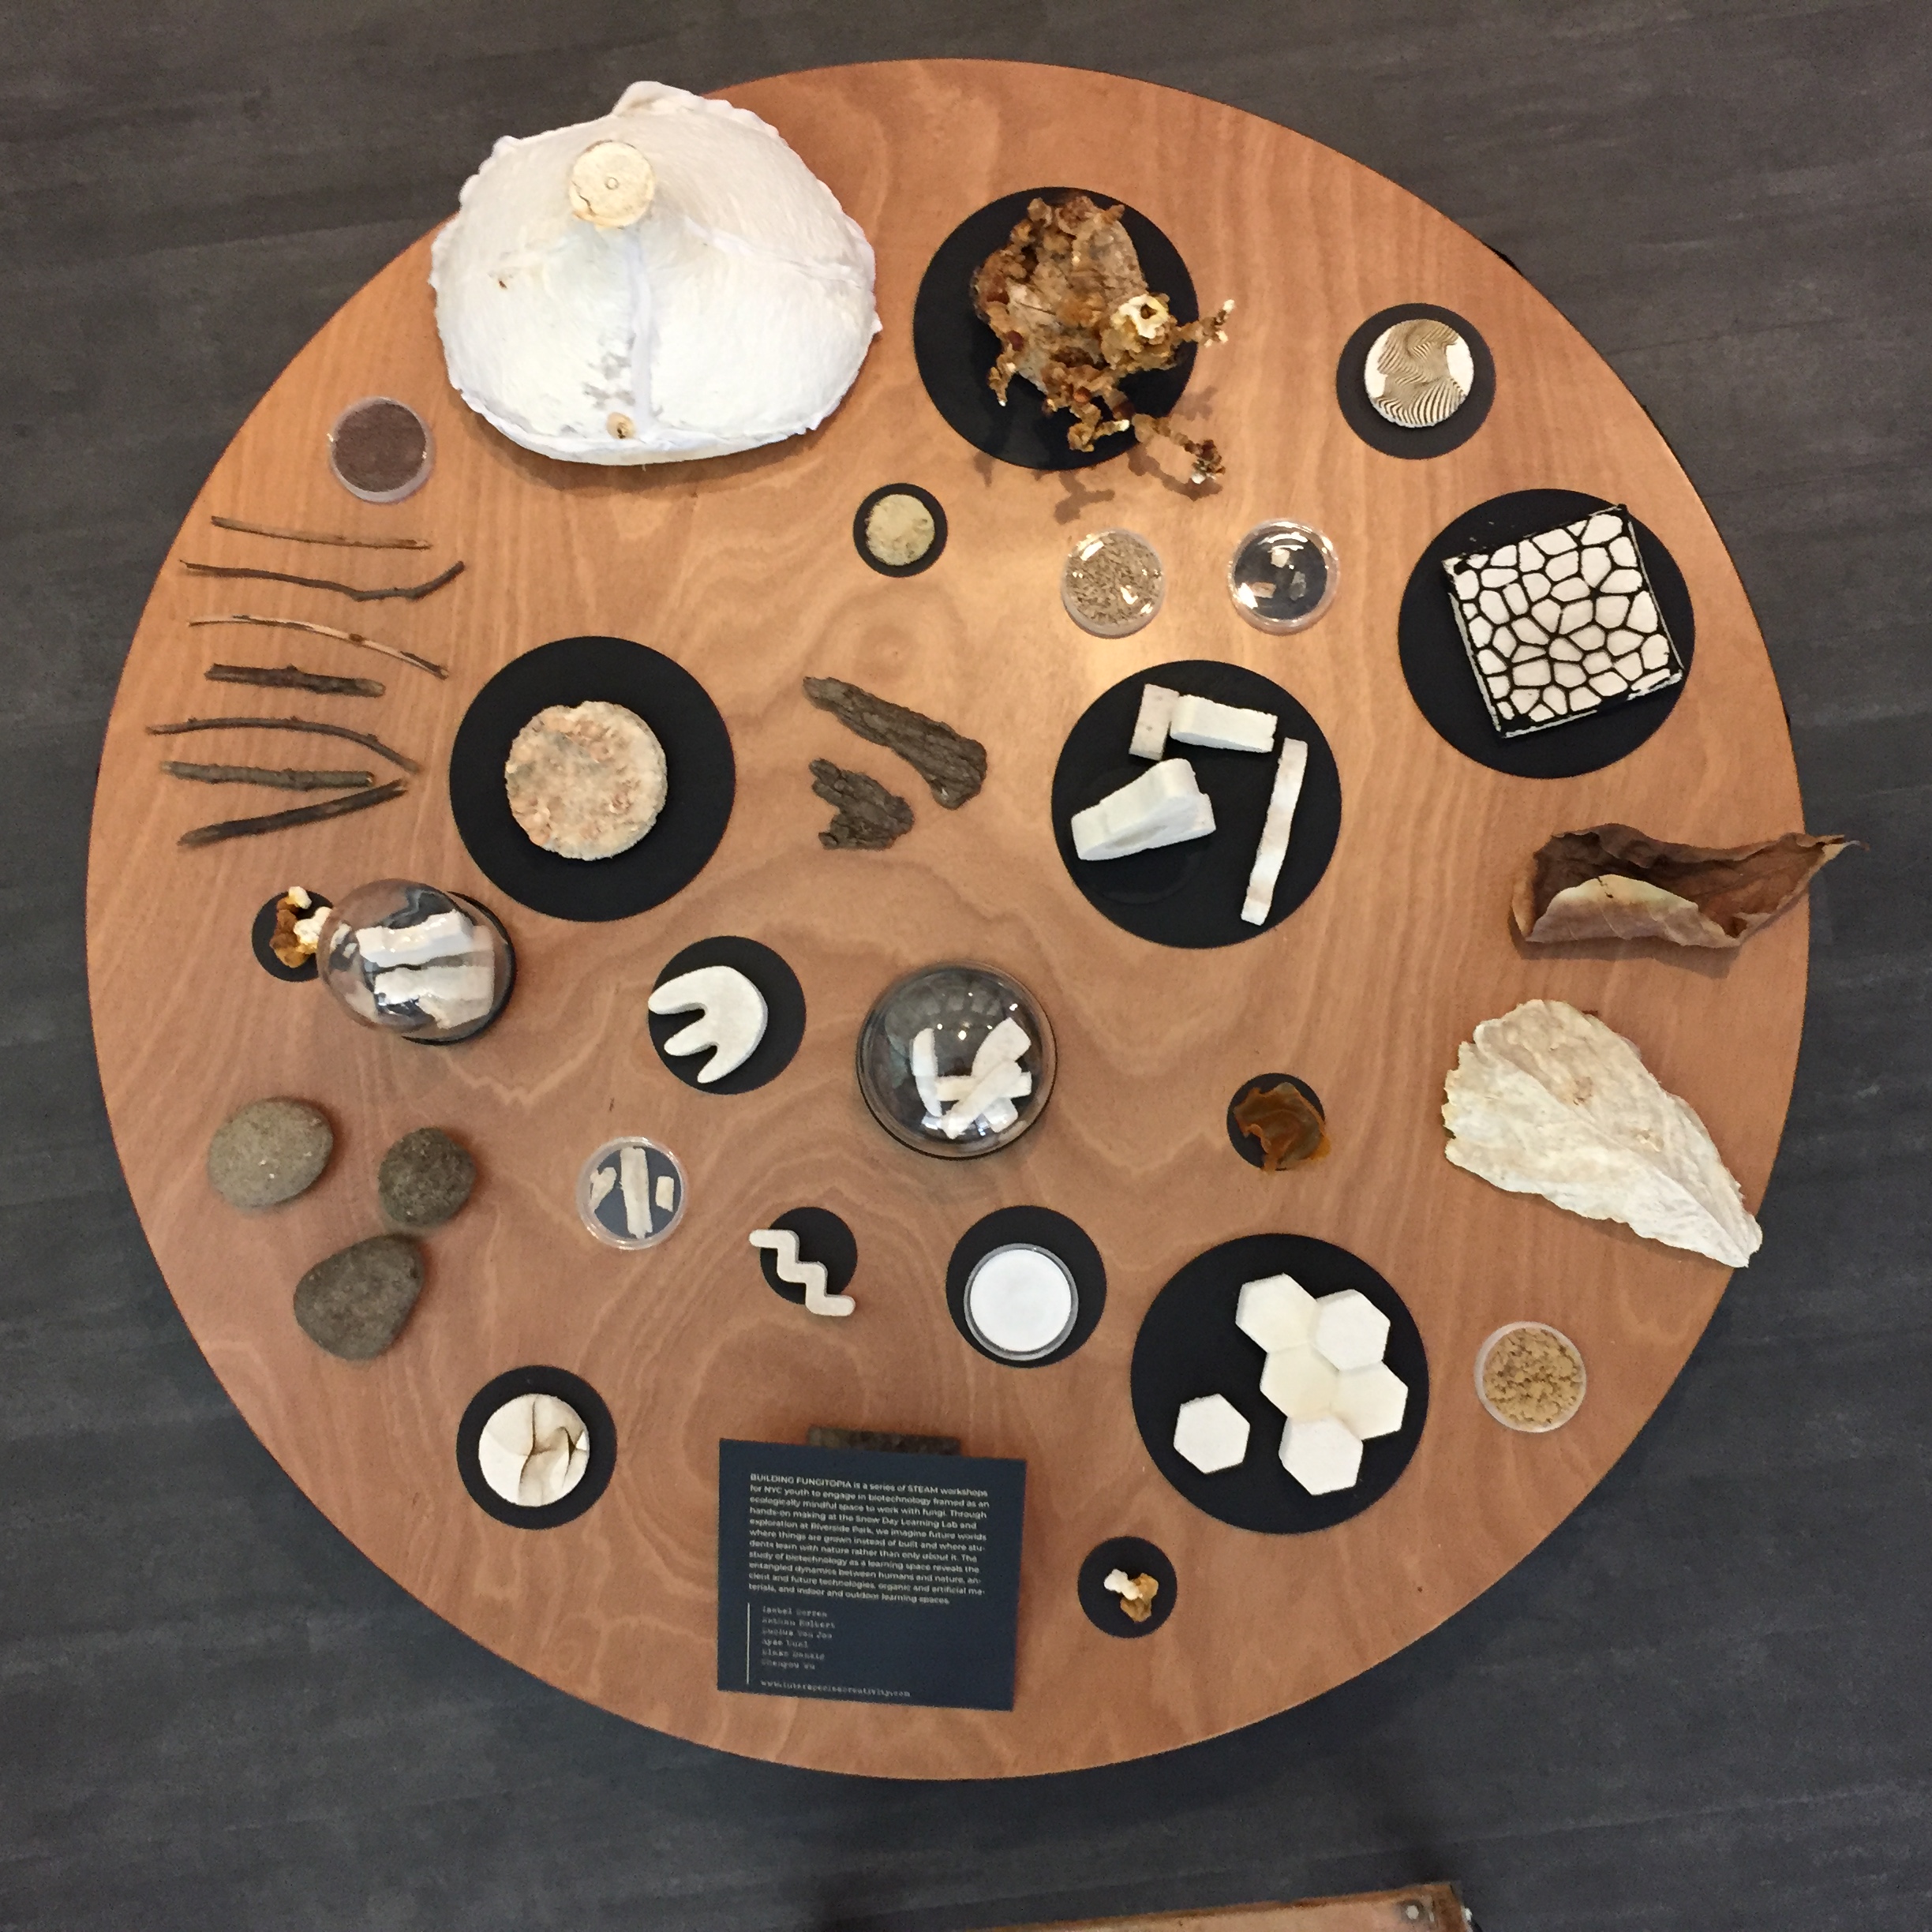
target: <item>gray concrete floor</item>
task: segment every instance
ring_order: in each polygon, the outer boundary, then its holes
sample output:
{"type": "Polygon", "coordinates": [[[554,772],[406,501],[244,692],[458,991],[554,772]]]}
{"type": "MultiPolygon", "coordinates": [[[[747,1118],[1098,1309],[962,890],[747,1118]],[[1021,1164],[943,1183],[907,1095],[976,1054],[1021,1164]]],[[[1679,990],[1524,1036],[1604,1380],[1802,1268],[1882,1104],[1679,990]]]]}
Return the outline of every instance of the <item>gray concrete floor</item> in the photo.
{"type": "Polygon", "coordinates": [[[1491,1931],[1862,1932],[1932,1923],[1932,1672],[1928,1672],[1928,938],[1932,937],[1927,595],[1932,18],[1921,0],[1229,0],[1221,6],[912,0],[889,6],[401,0],[70,0],[0,14],[0,342],[6,345],[0,553],[0,1926],[69,1932],[682,1927],[930,1929],[1462,1878],[1491,1931]],[[797,66],[934,52],[1034,58],[1110,67],[1208,94],[1290,124],[1393,176],[1507,253],[1582,327],[1651,410],[1706,497],[1756,601],[1792,715],[1810,826],[1870,840],[1820,884],[1807,1036],[1788,1134],[1763,1215],[1768,1240],[1651,1427],[1593,1498],[1531,1559],[1440,1633],[1313,1705],[1219,1742],[1127,1768],[995,1788],[892,1787],[742,1763],[638,1730],[536,1684],[436,1620],[349,1548],[284,1478],[231,1410],[174,1311],[122,1189],[93,1075],[82,966],[82,878],[93,766],[116,676],[148,586],[200,477],[290,355],[351,291],[445,210],[494,137],[586,117],[639,77],[707,88],[797,66]]]}

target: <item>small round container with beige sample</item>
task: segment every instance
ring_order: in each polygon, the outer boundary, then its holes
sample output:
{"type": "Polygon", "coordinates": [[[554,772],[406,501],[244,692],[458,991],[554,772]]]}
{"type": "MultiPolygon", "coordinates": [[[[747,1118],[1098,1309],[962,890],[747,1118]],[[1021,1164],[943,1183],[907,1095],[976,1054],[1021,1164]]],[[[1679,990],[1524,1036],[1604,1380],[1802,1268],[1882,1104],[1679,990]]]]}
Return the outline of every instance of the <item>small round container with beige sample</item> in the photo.
{"type": "Polygon", "coordinates": [[[1164,571],[1158,553],[1147,539],[1130,530],[1115,529],[1091,533],[1079,538],[1072,547],[1061,571],[1061,592],[1064,608],[1077,626],[1093,636],[1111,639],[1132,635],[1146,626],[1159,612],[1164,597],[1164,571]]]}
{"type": "Polygon", "coordinates": [[[860,557],[872,569],[885,576],[904,577],[920,574],[937,562],[946,544],[947,525],[944,509],[936,497],[919,485],[895,482],[873,490],[861,502],[853,519],[853,541],[860,557]]]}
{"type": "Polygon", "coordinates": [[[1482,1344],[1475,1359],[1475,1386],[1479,1399],[1490,1416],[1503,1426],[1520,1432],[1548,1433],[1567,1422],[1581,1406],[1587,1383],[1581,1353],[1566,1335],[1544,1324],[1518,1321],[1496,1330],[1482,1344]]]}
{"type": "Polygon", "coordinates": [[[375,395],[352,402],[338,416],[328,434],[331,469],[343,486],[363,501],[380,504],[398,503],[415,492],[428,480],[434,464],[434,442],[427,425],[411,407],[393,398],[375,395]]]}

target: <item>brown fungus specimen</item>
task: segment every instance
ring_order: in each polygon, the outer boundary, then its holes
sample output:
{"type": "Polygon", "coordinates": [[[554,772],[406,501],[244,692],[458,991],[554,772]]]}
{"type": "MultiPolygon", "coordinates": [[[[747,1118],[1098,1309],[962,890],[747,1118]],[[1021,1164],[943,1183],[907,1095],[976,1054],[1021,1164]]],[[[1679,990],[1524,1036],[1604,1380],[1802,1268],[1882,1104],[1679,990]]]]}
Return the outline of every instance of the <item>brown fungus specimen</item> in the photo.
{"type": "Polygon", "coordinates": [[[1260,1144],[1264,1171],[1279,1172],[1325,1158],[1331,1149],[1323,1117],[1299,1089],[1285,1080],[1271,1087],[1253,1088],[1242,1096],[1234,1107],[1233,1118],[1241,1133],[1260,1144]]]}
{"type": "Polygon", "coordinates": [[[1820,868],[1856,841],[1796,832],[1733,848],[1712,848],[1656,840],[1626,825],[1608,824],[1553,837],[1526,861],[1516,882],[1511,908],[1516,928],[1525,939],[1537,943],[1657,938],[1685,945],[1732,949],[1799,897],[1820,868]]]}
{"type": "Polygon", "coordinates": [[[1191,479],[1197,485],[1222,473],[1224,462],[1213,442],[1190,440],[1166,418],[1134,413],[1119,384],[1126,375],[1171,367],[1183,344],[1224,341],[1231,301],[1208,318],[1185,324],[1174,320],[1164,295],[1150,292],[1119,204],[1104,208],[1082,193],[1052,203],[1036,197],[1003,247],[987,258],[974,276],[974,309],[1000,338],[1000,351],[987,379],[1002,404],[1016,374],[1041,391],[1045,412],[1069,410],[1076,418],[1067,432],[1069,448],[1085,451],[1102,437],[1131,431],[1142,444],[1163,436],[1178,444],[1194,459],[1191,479]]]}
{"type": "Polygon", "coordinates": [[[984,746],[940,722],[838,679],[807,677],[803,681],[805,695],[814,705],[831,713],[858,736],[895,751],[915,768],[926,780],[935,800],[947,809],[957,809],[975,795],[984,782],[988,762],[984,746]]]}

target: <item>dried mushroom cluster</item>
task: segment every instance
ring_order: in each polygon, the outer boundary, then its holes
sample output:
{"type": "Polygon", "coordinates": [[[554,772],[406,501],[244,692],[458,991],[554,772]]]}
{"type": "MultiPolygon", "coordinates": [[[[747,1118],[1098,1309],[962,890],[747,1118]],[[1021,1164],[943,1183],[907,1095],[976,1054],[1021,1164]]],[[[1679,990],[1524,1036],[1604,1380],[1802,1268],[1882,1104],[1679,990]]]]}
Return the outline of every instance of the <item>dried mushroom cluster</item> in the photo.
{"type": "Polygon", "coordinates": [[[1193,441],[1173,426],[1170,419],[1134,412],[1120,384],[1127,375],[1170,368],[1183,344],[1223,341],[1231,301],[1208,318],[1185,324],[1174,319],[1165,296],[1150,292],[1119,204],[1104,208],[1082,193],[1053,204],[1035,197],[1006,244],[982,263],[972,284],[975,311],[998,335],[1002,347],[987,380],[1003,403],[1016,374],[1041,391],[1047,413],[1068,409],[1076,419],[1067,432],[1070,448],[1087,451],[1102,437],[1131,430],[1143,444],[1163,436],[1178,443],[1193,459],[1192,480],[1198,485],[1222,473],[1224,461],[1212,440],[1193,441]]]}

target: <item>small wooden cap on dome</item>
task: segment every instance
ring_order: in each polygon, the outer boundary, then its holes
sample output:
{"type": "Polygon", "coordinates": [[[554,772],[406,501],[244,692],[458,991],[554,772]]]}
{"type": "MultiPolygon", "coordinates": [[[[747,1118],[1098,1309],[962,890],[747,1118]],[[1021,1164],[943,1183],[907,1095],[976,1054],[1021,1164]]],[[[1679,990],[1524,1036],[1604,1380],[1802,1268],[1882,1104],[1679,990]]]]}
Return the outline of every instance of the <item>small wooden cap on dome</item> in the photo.
{"type": "Polygon", "coordinates": [[[573,163],[569,179],[569,195],[572,214],[601,228],[620,228],[633,223],[647,212],[654,197],[656,182],[653,167],[642,152],[627,142],[608,139],[592,144],[573,163]]]}

